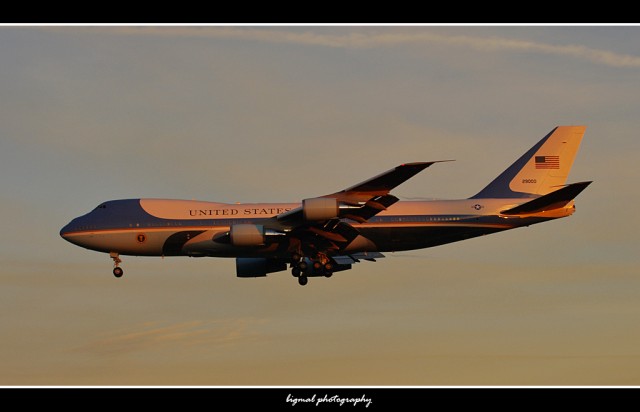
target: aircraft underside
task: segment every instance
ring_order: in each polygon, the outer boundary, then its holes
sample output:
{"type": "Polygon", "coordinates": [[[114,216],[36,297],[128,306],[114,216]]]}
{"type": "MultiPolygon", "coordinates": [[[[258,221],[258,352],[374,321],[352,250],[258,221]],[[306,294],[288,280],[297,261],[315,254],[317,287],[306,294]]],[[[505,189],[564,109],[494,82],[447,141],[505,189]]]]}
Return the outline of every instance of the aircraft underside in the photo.
{"type": "Polygon", "coordinates": [[[365,252],[388,252],[412,250],[432,247],[510,229],[517,226],[495,225],[483,225],[478,227],[460,226],[401,227],[391,228],[362,228],[358,230],[367,242],[359,242],[363,247],[348,247],[344,249],[331,249],[331,244],[319,237],[312,239],[308,239],[298,248],[291,248],[292,242],[288,239],[260,247],[234,247],[230,245],[219,245],[214,242],[196,247],[189,247],[188,242],[203,231],[188,231],[178,232],[168,237],[163,247],[163,256],[179,256],[238,257],[260,257],[288,259],[296,253],[302,256],[310,256],[317,252],[332,256],[365,252]]]}
{"type": "Polygon", "coordinates": [[[307,284],[309,277],[330,277],[336,272],[351,269],[352,265],[363,260],[372,261],[385,257],[381,252],[403,251],[427,248],[505,230],[507,228],[485,227],[480,228],[460,227],[407,227],[403,228],[393,228],[360,229],[361,235],[369,240],[369,247],[357,249],[329,251],[313,248],[287,255],[276,251],[266,255],[254,251],[236,259],[238,277],[256,277],[265,276],[269,273],[285,270],[289,267],[293,276],[297,278],[301,285],[307,284]]]}
{"type": "Polygon", "coordinates": [[[360,235],[368,241],[360,243],[364,246],[342,250],[331,250],[323,239],[306,239],[302,247],[291,251],[291,241],[275,243],[263,248],[241,248],[233,247],[223,248],[217,247],[183,250],[181,243],[187,243],[189,238],[193,238],[197,232],[179,232],[169,237],[164,248],[168,255],[177,255],[219,257],[235,257],[237,261],[237,276],[242,277],[261,277],[271,273],[290,269],[293,276],[298,278],[299,283],[303,285],[307,283],[309,277],[321,276],[330,277],[336,272],[351,269],[352,265],[362,260],[374,261],[385,256],[379,252],[390,252],[412,250],[432,247],[510,229],[513,226],[484,224],[475,226],[436,225],[409,227],[359,228],[360,235]]]}

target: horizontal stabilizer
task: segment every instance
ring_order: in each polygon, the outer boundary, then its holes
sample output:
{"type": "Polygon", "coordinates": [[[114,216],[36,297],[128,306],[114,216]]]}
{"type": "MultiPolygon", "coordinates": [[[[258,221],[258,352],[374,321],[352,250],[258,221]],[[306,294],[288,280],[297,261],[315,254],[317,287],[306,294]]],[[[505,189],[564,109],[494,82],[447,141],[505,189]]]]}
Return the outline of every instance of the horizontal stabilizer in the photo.
{"type": "Polygon", "coordinates": [[[568,185],[560,189],[547,194],[508,210],[501,211],[500,213],[504,215],[514,215],[538,213],[544,211],[551,210],[563,207],[583,191],[592,181],[581,182],[568,185]]]}

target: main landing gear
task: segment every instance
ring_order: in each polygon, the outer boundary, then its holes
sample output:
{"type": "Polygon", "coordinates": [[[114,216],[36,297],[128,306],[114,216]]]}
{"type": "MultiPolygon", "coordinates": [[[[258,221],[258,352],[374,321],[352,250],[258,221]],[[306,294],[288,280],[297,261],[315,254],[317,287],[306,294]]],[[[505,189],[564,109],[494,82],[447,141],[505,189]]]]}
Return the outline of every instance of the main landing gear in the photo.
{"type": "Polygon", "coordinates": [[[113,275],[117,278],[118,278],[122,277],[124,273],[123,269],[118,266],[122,261],[119,257],[119,253],[115,252],[111,252],[109,256],[113,259],[114,263],[113,275]]]}
{"type": "Polygon", "coordinates": [[[329,258],[324,253],[318,253],[315,259],[304,258],[301,254],[295,253],[292,255],[291,270],[292,275],[298,279],[299,284],[303,286],[308,283],[308,277],[317,277],[324,276],[328,278],[332,276],[334,267],[329,258]]]}

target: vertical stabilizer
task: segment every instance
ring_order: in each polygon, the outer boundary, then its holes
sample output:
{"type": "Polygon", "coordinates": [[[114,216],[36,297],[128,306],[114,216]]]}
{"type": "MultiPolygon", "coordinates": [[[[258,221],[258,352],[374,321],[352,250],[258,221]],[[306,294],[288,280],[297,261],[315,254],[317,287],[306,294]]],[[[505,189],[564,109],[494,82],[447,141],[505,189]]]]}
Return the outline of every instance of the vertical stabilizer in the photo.
{"type": "Polygon", "coordinates": [[[573,163],[586,128],[585,126],[558,126],[547,135],[481,191],[471,198],[531,198],[541,196],[556,190],[565,183],[573,163]]]}

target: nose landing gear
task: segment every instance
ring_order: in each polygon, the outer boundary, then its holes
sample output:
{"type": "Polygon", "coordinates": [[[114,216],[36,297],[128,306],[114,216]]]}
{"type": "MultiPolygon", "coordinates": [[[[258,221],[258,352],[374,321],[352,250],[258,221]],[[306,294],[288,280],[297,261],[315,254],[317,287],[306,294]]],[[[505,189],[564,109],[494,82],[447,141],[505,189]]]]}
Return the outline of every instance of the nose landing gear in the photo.
{"type": "Polygon", "coordinates": [[[110,257],[113,259],[114,263],[113,275],[117,278],[118,278],[122,277],[124,273],[123,269],[118,266],[122,261],[119,257],[119,253],[115,252],[110,252],[110,257]]]}

